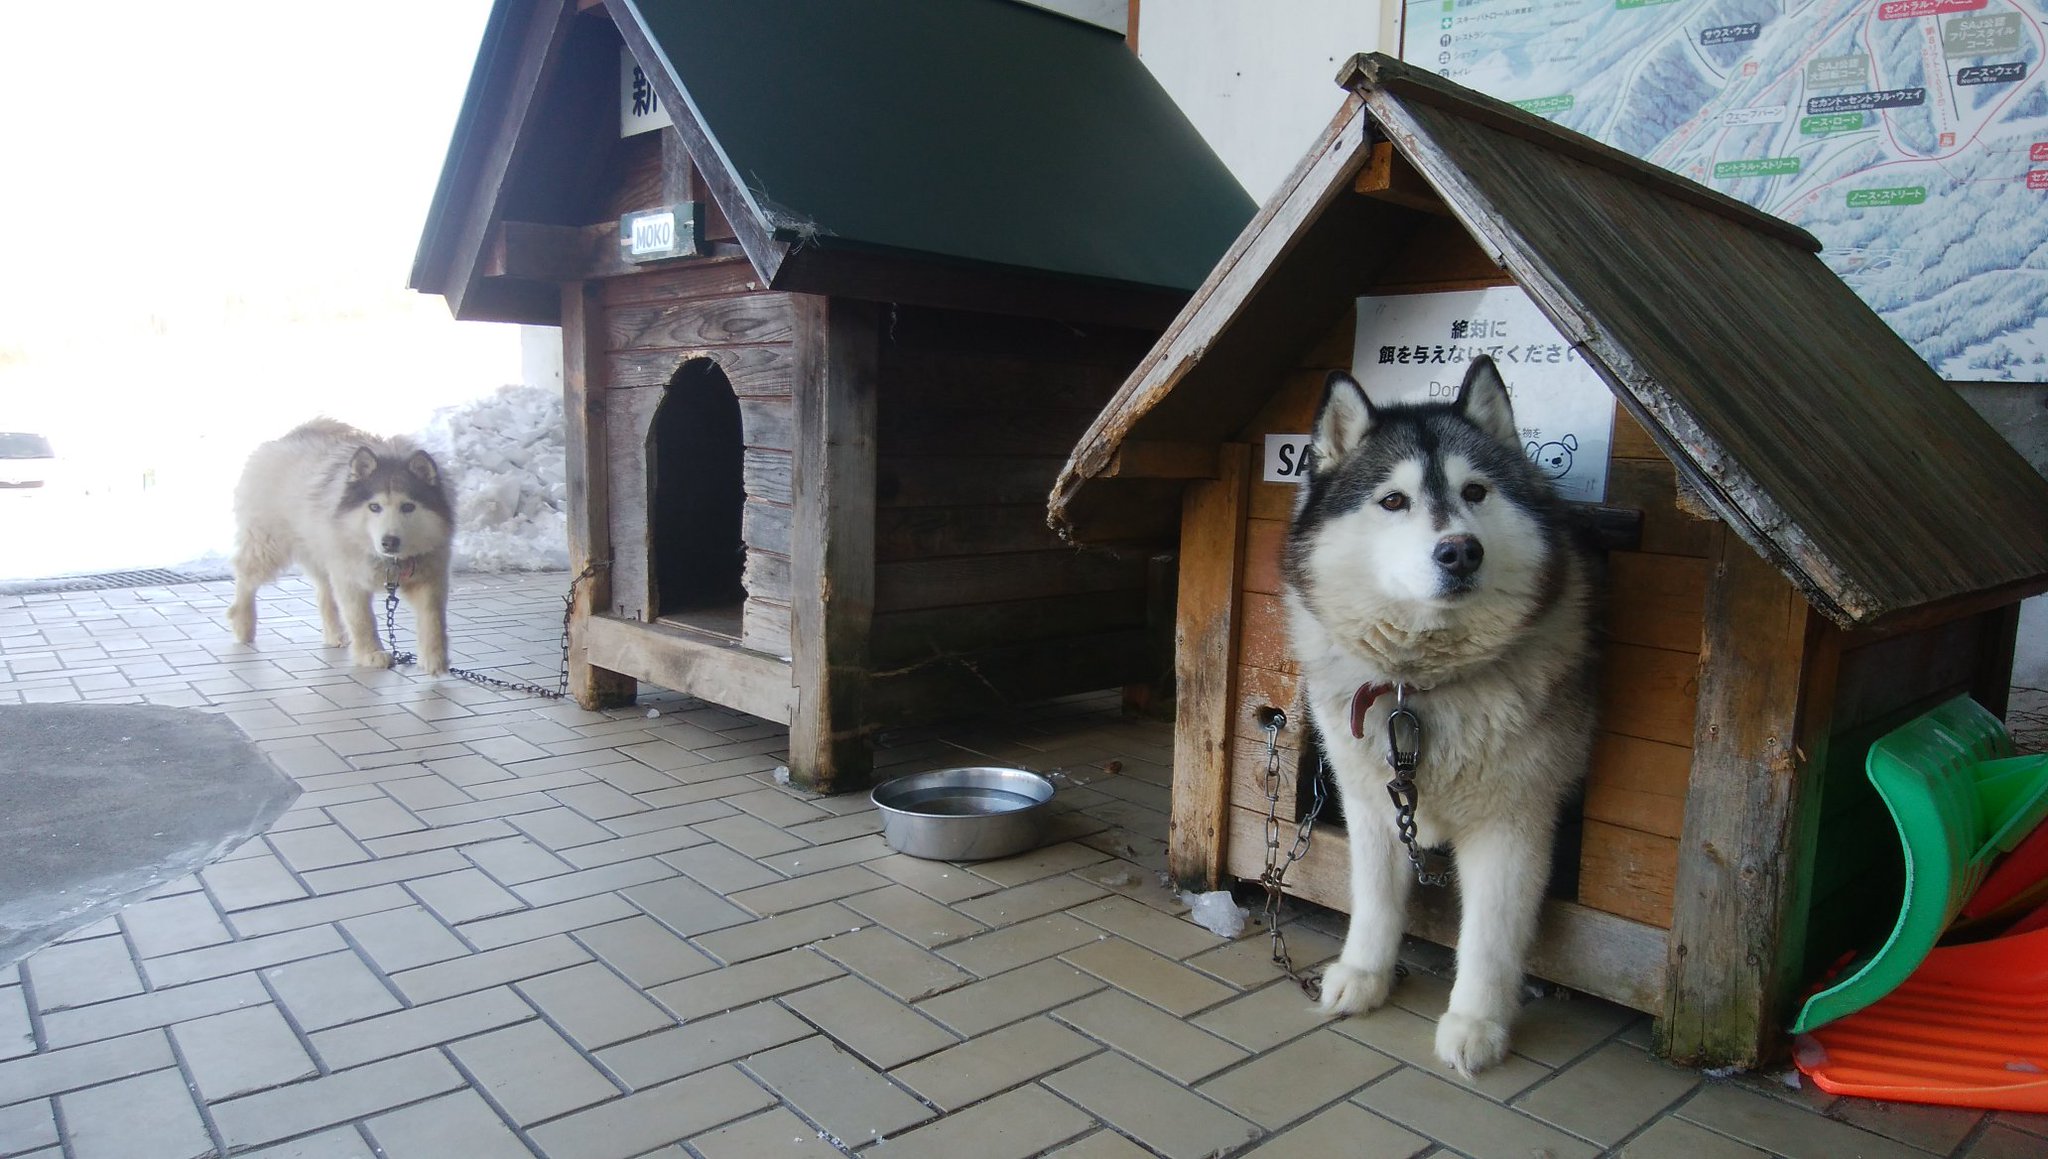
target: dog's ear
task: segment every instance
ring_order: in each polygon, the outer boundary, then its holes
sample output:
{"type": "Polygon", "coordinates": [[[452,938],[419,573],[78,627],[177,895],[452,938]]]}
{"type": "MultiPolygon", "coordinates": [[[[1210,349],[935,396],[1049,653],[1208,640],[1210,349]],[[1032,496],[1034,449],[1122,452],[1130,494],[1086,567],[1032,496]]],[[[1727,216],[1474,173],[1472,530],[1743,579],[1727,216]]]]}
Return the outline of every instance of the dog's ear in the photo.
{"type": "Polygon", "coordinates": [[[1457,413],[1495,439],[1512,446],[1518,444],[1518,433],[1507,388],[1491,357],[1482,355],[1471,363],[1460,387],[1454,406],[1457,413]]]}
{"type": "Polygon", "coordinates": [[[1327,378],[1324,397],[1317,412],[1313,430],[1314,461],[1311,472],[1322,474],[1334,469],[1344,455],[1361,442],[1377,420],[1377,412],[1359,384],[1352,376],[1342,371],[1331,371],[1327,378]]]}
{"type": "Polygon", "coordinates": [[[412,474],[428,486],[439,486],[440,474],[436,463],[426,451],[420,450],[413,453],[407,460],[406,469],[412,474]]]}
{"type": "Polygon", "coordinates": [[[356,449],[350,462],[347,481],[351,483],[359,482],[375,472],[379,463],[374,452],[365,445],[356,449]]]}

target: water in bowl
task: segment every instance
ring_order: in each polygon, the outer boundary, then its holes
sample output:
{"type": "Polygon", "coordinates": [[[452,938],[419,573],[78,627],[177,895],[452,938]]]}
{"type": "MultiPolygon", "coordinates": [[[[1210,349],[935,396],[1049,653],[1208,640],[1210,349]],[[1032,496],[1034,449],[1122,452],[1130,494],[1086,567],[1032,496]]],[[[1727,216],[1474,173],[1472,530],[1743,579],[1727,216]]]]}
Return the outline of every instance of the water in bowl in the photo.
{"type": "Polygon", "coordinates": [[[985,815],[1019,811],[1041,803],[1033,796],[997,788],[962,786],[939,786],[907,793],[891,803],[892,807],[907,812],[928,815],[955,816],[985,815]]]}

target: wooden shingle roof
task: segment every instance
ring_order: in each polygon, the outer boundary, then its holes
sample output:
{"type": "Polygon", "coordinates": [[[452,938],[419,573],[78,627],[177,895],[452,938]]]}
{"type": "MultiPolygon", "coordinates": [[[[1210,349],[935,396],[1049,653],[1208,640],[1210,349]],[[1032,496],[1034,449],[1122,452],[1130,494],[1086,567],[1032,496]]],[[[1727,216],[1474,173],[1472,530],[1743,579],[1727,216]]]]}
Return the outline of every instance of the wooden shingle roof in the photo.
{"type": "Polygon", "coordinates": [[[1389,261],[1416,215],[1350,191],[1374,141],[1389,141],[1475,242],[1533,298],[1720,518],[1842,626],[1867,626],[1936,604],[2015,600],[2048,587],[2048,484],[1819,260],[1811,235],[1730,199],[1512,107],[1381,55],[1354,57],[1338,80],[1353,93],[1323,139],[1255,219],[1079,444],[1050,497],[1053,525],[1086,539],[1094,512],[1116,502],[1118,454],[1129,444],[1220,441],[1248,421],[1286,359],[1341,316],[1365,271],[1389,261]]]}
{"type": "Polygon", "coordinates": [[[1117,33],[1013,0],[610,0],[599,14],[572,0],[498,0],[414,269],[414,287],[449,295],[461,315],[494,227],[531,210],[574,219],[578,206],[551,203],[549,190],[587,184],[603,164],[603,143],[577,145],[576,140],[614,131],[584,89],[616,93],[616,41],[622,39],[675,121],[675,130],[764,287],[894,300],[908,270],[946,269],[1121,292],[1165,303],[1153,315],[1162,323],[1196,285],[1257,208],[1117,33]],[[602,22],[614,56],[582,47],[602,22]]]}

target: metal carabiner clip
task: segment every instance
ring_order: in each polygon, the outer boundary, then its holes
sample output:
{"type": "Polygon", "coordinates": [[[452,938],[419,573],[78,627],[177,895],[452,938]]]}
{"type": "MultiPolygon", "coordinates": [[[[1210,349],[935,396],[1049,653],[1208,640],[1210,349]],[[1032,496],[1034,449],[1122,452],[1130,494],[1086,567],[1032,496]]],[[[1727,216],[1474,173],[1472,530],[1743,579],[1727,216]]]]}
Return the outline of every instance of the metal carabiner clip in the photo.
{"type": "Polygon", "coordinates": [[[1389,765],[1398,772],[1412,772],[1418,767],[1422,735],[1421,721],[1406,705],[1406,684],[1398,686],[1396,706],[1388,718],[1389,765]]]}

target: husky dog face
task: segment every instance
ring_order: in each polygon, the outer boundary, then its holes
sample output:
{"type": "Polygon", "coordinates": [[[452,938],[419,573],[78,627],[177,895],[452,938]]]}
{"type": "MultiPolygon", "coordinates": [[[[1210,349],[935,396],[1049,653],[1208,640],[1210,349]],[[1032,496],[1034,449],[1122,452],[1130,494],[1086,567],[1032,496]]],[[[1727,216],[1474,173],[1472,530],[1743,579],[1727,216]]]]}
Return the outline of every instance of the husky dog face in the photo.
{"type": "Polygon", "coordinates": [[[403,460],[380,457],[368,447],[358,447],[350,461],[339,513],[372,554],[396,561],[447,547],[452,529],[451,506],[437,465],[425,451],[415,451],[403,460]]]}
{"type": "Polygon", "coordinates": [[[1491,619],[1518,620],[1540,601],[1550,577],[1558,515],[1555,501],[1539,473],[1523,455],[1506,388],[1490,358],[1473,362],[1453,402],[1375,406],[1349,374],[1332,372],[1315,424],[1313,465],[1290,531],[1283,564],[1289,584],[1338,638],[1352,638],[1382,625],[1403,631],[1426,631],[1491,619]]]}

